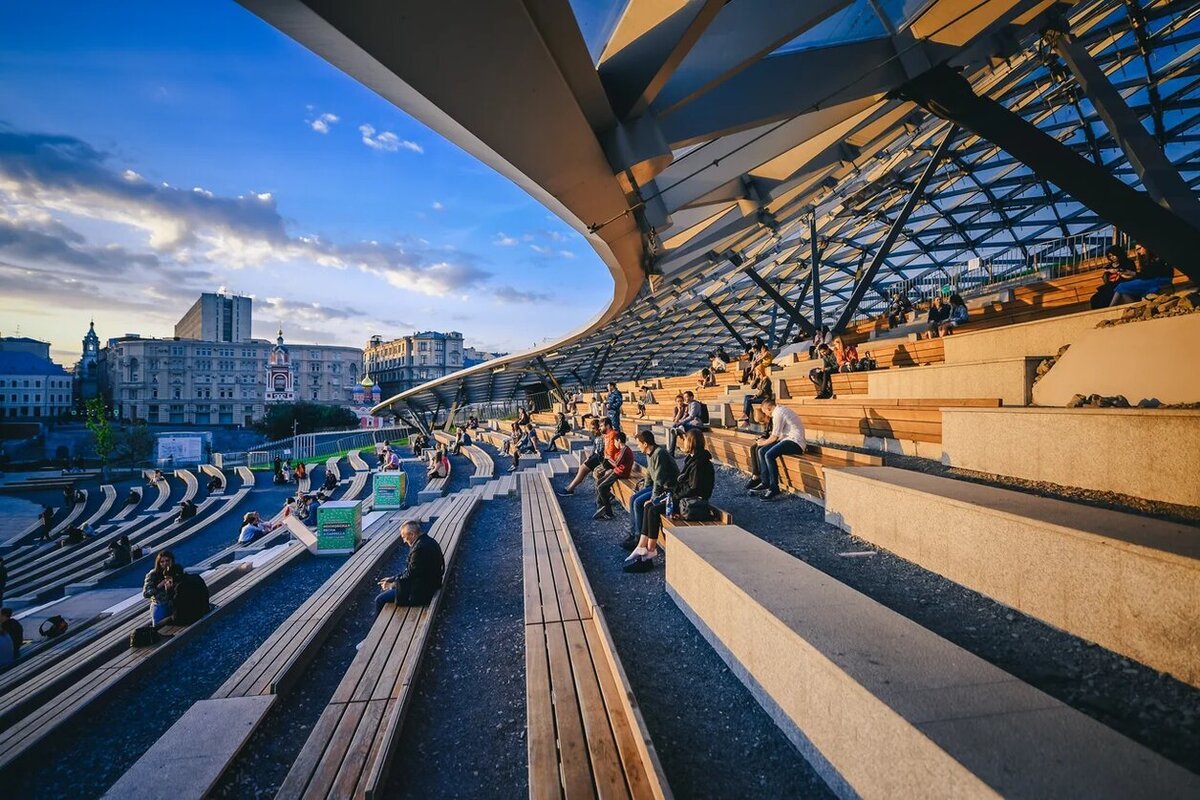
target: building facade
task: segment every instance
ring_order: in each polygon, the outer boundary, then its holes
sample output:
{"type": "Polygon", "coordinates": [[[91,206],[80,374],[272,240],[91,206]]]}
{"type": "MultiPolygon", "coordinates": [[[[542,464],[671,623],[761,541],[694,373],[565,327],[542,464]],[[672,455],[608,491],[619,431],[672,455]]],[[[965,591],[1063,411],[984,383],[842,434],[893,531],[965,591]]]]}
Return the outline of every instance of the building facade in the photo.
{"type": "Polygon", "coordinates": [[[69,412],[72,406],[72,378],[61,366],[26,349],[10,350],[0,350],[0,420],[41,421],[50,422],[69,412]]]}
{"type": "MultiPolygon", "coordinates": [[[[102,359],[104,390],[119,418],[169,424],[249,424],[263,417],[279,365],[272,372],[271,353],[282,343],[259,340],[238,343],[146,338],[128,335],[109,340],[102,359]]],[[[286,394],[296,401],[349,406],[359,380],[362,351],[351,347],[294,344],[287,347],[291,391],[286,394]]]]}
{"type": "Polygon", "coordinates": [[[82,409],[87,401],[100,395],[100,357],[101,347],[99,338],[94,329],[94,321],[92,321],[87,332],[81,342],[81,356],[75,367],[73,378],[74,403],[78,409],[82,409]]]}
{"type": "Polygon", "coordinates": [[[363,371],[379,386],[383,396],[388,397],[459,370],[464,366],[463,335],[458,332],[420,332],[385,342],[379,335],[372,337],[363,352],[363,371]]]}
{"type": "Polygon", "coordinates": [[[495,353],[483,351],[475,348],[468,347],[463,349],[463,368],[475,366],[481,363],[505,356],[508,353],[495,353]]]}
{"type": "Polygon", "coordinates": [[[0,337],[0,352],[23,352],[32,354],[42,359],[50,360],[49,352],[50,344],[45,342],[28,337],[15,336],[17,337],[0,337]]]}
{"type": "Polygon", "coordinates": [[[227,343],[240,343],[252,341],[252,298],[224,293],[204,293],[175,325],[174,334],[175,338],[227,343]]]}

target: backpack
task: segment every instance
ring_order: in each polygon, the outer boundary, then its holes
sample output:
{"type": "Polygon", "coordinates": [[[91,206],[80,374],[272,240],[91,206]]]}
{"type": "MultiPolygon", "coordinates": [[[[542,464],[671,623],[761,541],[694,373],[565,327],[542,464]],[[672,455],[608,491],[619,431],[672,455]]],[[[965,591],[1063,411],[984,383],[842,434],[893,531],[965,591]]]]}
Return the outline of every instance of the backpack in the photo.
{"type": "Polygon", "coordinates": [[[708,406],[702,403],[700,405],[700,410],[699,419],[704,425],[708,425],[710,422],[710,418],[708,406]]]}
{"type": "Polygon", "coordinates": [[[146,647],[155,644],[163,638],[153,626],[141,626],[130,633],[129,642],[131,648],[135,648],[146,647]]]}
{"type": "Polygon", "coordinates": [[[39,632],[45,639],[54,639],[64,634],[68,628],[68,623],[63,617],[59,615],[49,617],[39,625],[39,632]]]}
{"type": "Polygon", "coordinates": [[[204,616],[209,609],[209,591],[203,579],[199,575],[187,574],[176,581],[172,606],[172,616],[174,624],[185,625],[192,624],[204,616]]]}

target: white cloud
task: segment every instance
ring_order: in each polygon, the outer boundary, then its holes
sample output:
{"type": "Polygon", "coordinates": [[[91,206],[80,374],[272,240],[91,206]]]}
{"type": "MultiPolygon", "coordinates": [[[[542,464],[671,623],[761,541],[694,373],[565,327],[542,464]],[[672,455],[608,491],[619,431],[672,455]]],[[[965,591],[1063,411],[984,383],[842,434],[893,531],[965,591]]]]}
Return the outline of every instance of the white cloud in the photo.
{"type": "Polygon", "coordinates": [[[560,250],[559,255],[565,258],[572,259],[576,258],[575,253],[567,250],[560,250]]]}
{"type": "Polygon", "coordinates": [[[530,247],[533,251],[541,255],[547,255],[551,254],[552,250],[550,247],[542,245],[536,244],[531,244],[530,247]]]}
{"type": "Polygon", "coordinates": [[[434,201],[431,206],[433,210],[440,211],[444,210],[445,206],[442,202],[438,201],[434,201]]]}
{"type": "MultiPolygon", "coordinates": [[[[334,113],[324,112],[313,118],[308,119],[307,122],[312,130],[321,134],[328,134],[332,126],[340,121],[340,117],[334,113]]],[[[310,112],[313,108],[309,106],[310,112]]]]}
{"type": "Polygon", "coordinates": [[[519,243],[517,239],[506,235],[506,234],[501,231],[493,242],[494,246],[507,247],[511,247],[515,246],[519,243]]]}
{"type": "Polygon", "coordinates": [[[394,132],[388,131],[377,132],[373,126],[368,124],[361,124],[358,129],[361,135],[363,143],[372,149],[379,151],[396,152],[403,149],[420,154],[424,152],[422,146],[413,141],[400,139],[394,132]]]}
{"type": "Polygon", "coordinates": [[[569,237],[557,231],[551,230],[545,232],[546,237],[555,242],[559,242],[559,243],[568,241],[569,237]]]}

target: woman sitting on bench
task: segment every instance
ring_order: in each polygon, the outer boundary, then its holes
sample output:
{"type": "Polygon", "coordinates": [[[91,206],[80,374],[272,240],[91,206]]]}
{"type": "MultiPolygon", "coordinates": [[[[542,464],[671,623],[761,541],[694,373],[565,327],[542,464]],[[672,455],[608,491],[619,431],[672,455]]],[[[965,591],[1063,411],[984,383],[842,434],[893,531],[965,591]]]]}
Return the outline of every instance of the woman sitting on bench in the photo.
{"type": "Polygon", "coordinates": [[[145,576],[143,587],[143,596],[150,599],[151,624],[157,627],[171,614],[171,598],[173,594],[175,582],[184,575],[184,570],[176,561],[173,553],[169,550],[163,550],[156,555],[154,568],[145,576]]]}
{"type": "Polygon", "coordinates": [[[443,445],[439,444],[431,453],[430,462],[427,469],[427,480],[431,481],[449,476],[450,466],[449,460],[443,445]]]}

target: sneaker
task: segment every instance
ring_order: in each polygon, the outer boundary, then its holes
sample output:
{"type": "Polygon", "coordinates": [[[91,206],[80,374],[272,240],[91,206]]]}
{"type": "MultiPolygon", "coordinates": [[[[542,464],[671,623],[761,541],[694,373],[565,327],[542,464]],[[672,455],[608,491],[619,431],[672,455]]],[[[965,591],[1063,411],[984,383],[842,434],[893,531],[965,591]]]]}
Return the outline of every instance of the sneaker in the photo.
{"type": "Polygon", "coordinates": [[[591,519],[595,520],[612,519],[615,517],[610,510],[603,508],[598,508],[591,519]]]}
{"type": "Polygon", "coordinates": [[[777,490],[772,489],[768,489],[759,495],[761,499],[769,501],[776,499],[781,493],[777,490]]]}
{"type": "Polygon", "coordinates": [[[627,563],[623,566],[623,572],[628,573],[644,573],[652,571],[654,567],[653,560],[638,559],[640,560],[627,563]]]}
{"type": "Polygon", "coordinates": [[[628,551],[632,551],[637,547],[638,537],[631,534],[621,542],[621,547],[628,551]]]}
{"type": "Polygon", "coordinates": [[[517,465],[512,465],[508,470],[508,472],[513,473],[511,472],[516,472],[518,469],[517,465]]]}
{"type": "Polygon", "coordinates": [[[744,488],[748,491],[755,490],[763,488],[761,480],[757,478],[754,478],[748,482],[744,488]]]}
{"type": "Polygon", "coordinates": [[[557,492],[558,496],[567,497],[573,496],[575,492],[571,489],[562,489],[557,492]]]}
{"type": "Polygon", "coordinates": [[[641,559],[648,551],[642,547],[636,547],[625,560],[627,564],[641,559]]]}

